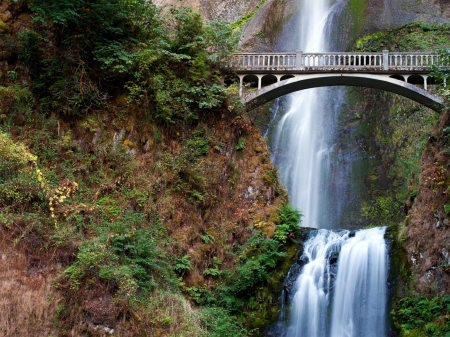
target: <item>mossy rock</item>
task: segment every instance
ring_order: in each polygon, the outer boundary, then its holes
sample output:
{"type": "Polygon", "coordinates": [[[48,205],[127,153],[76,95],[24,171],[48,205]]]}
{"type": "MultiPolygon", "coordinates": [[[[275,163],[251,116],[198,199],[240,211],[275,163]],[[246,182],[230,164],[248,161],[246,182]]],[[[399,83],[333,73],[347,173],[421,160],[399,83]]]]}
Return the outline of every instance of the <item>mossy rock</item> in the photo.
{"type": "Polygon", "coordinates": [[[0,33],[5,33],[9,31],[9,27],[8,26],[5,22],[0,20],[0,33]]]}

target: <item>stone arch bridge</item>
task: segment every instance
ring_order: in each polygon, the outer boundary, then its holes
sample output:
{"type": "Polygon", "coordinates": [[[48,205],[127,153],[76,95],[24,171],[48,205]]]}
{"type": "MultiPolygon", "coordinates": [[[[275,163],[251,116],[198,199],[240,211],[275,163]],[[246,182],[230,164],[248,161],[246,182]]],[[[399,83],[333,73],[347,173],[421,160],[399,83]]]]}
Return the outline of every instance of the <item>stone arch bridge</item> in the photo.
{"type": "Polygon", "coordinates": [[[432,66],[439,63],[439,55],[430,52],[422,53],[408,52],[404,53],[383,51],[379,53],[303,53],[299,51],[294,53],[267,53],[263,54],[251,53],[238,53],[222,64],[223,68],[236,74],[240,81],[240,95],[247,109],[250,110],[269,101],[292,92],[310,88],[329,86],[358,86],[374,88],[392,92],[404,96],[422,104],[436,111],[440,111],[443,107],[443,100],[439,97],[428,92],[428,86],[431,82],[429,75],[432,66]],[[243,88],[249,86],[253,88],[244,94],[243,88]]]}

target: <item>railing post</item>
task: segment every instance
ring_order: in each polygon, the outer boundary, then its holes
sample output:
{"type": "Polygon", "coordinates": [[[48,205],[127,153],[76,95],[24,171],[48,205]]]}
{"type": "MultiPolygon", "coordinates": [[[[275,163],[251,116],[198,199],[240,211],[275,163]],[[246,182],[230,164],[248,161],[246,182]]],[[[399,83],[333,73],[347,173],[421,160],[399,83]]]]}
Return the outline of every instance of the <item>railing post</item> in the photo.
{"type": "Polygon", "coordinates": [[[389,70],[389,51],[387,50],[383,50],[383,69],[385,70],[389,70]]]}
{"type": "Polygon", "coordinates": [[[302,70],[302,51],[297,51],[296,54],[296,70],[302,70]]]}

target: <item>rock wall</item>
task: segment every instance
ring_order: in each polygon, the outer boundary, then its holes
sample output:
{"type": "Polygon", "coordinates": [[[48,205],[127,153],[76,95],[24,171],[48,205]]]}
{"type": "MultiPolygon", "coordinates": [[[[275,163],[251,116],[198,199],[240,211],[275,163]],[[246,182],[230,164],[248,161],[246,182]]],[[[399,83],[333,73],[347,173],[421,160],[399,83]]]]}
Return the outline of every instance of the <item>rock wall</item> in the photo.
{"type": "Polygon", "coordinates": [[[221,18],[227,22],[231,23],[236,21],[246,14],[255,10],[260,2],[260,0],[186,0],[182,1],[176,0],[154,0],[154,3],[159,6],[188,6],[193,8],[200,12],[208,21],[215,18],[221,18]]]}

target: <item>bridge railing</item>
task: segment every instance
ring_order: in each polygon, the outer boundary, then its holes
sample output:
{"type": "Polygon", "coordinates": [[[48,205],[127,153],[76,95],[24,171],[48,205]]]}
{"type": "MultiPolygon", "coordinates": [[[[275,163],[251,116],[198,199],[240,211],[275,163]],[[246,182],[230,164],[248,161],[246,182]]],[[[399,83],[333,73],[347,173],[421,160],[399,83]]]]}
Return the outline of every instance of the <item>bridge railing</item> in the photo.
{"type": "Polygon", "coordinates": [[[356,54],[352,53],[309,53],[307,54],[300,54],[302,70],[334,70],[352,68],[370,68],[377,69],[383,67],[383,55],[380,53],[360,53],[356,54]]]}
{"type": "Polygon", "coordinates": [[[379,53],[346,53],[342,52],[328,53],[304,53],[300,52],[292,53],[241,53],[235,54],[229,59],[223,63],[223,67],[239,71],[256,71],[260,70],[269,71],[283,71],[287,70],[308,71],[338,71],[342,70],[346,71],[377,70],[425,70],[439,62],[439,55],[430,52],[414,53],[408,52],[404,53],[383,51],[379,53]]]}
{"type": "Polygon", "coordinates": [[[438,54],[428,53],[389,53],[388,57],[389,61],[389,69],[398,70],[413,68],[422,68],[426,69],[434,65],[439,63],[440,56],[438,54]]]}
{"type": "Polygon", "coordinates": [[[224,67],[234,69],[257,70],[296,70],[296,53],[267,53],[263,54],[253,53],[240,53],[238,54],[234,54],[224,65],[224,67]]]}

